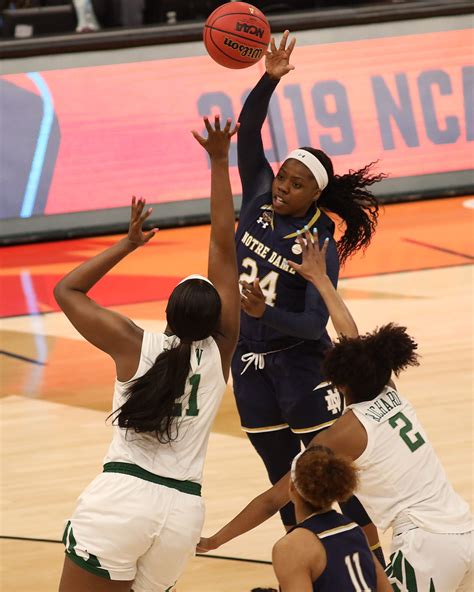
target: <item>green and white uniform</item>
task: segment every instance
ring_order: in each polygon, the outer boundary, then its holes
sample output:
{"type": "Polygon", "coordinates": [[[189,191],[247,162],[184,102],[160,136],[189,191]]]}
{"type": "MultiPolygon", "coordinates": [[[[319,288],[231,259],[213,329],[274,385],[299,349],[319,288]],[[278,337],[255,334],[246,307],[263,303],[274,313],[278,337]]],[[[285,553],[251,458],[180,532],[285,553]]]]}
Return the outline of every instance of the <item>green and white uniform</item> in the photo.
{"type": "Polygon", "coordinates": [[[387,569],[394,590],[412,592],[454,592],[459,589],[472,590],[473,534],[472,516],[468,505],[454,490],[411,405],[393,389],[387,386],[378,397],[370,401],[349,405],[345,412],[351,410],[367,431],[367,447],[355,463],[360,472],[360,482],[357,494],[375,525],[385,531],[390,526],[393,530],[391,563],[387,569]]]}
{"type": "MultiPolygon", "coordinates": [[[[204,506],[200,493],[204,462],[211,428],[225,389],[219,349],[213,337],[191,345],[191,369],[184,395],[176,405],[176,421],[173,425],[173,440],[162,445],[153,434],[141,434],[114,426],[114,436],[104,461],[104,472],[97,476],[81,495],[74,513],[65,530],[64,539],[68,556],[82,567],[100,576],[114,580],[134,580],[133,592],[163,592],[172,588],[192,554],[199,539],[204,519],[204,506]]],[[[144,331],[139,367],[132,380],[144,375],[162,352],[179,342],[178,338],[144,331]]],[[[117,410],[125,401],[125,393],[130,381],[125,383],[116,380],[113,401],[113,411],[117,410]]]]}

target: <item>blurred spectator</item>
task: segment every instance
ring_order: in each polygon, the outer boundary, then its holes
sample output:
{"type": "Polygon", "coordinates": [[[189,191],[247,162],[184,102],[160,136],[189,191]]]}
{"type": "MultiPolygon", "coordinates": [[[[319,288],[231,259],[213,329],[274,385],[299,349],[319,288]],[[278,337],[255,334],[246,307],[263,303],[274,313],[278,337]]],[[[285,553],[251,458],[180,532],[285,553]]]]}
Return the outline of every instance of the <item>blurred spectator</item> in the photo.
{"type": "Polygon", "coordinates": [[[38,7],[43,3],[39,0],[18,0],[14,1],[10,0],[1,0],[0,5],[0,10],[9,9],[18,9],[38,7]]]}
{"type": "Polygon", "coordinates": [[[147,3],[157,6],[161,6],[161,0],[92,0],[95,13],[99,22],[104,28],[115,27],[140,27],[144,22],[144,13],[147,3]]]}
{"type": "Polygon", "coordinates": [[[92,32],[100,29],[92,4],[91,0],[73,0],[74,7],[76,12],[77,22],[76,32],[92,32]]]}
{"type": "MultiPolygon", "coordinates": [[[[67,33],[73,31],[75,26],[77,32],[88,32],[115,27],[139,27],[143,25],[180,23],[184,21],[204,21],[213,10],[229,0],[9,0],[0,0],[0,35],[7,37],[25,37],[48,34],[67,33]],[[56,12],[45,12],[43,7],[57,7],[56,12]],[[33,9],[24,14],[20,14],[24,9],[33,9]],[[77,25],[74,21],[74,12],[77,18],[77,25]]],[[[300,10],[333,8],[347,6],[352,8],[376,4],[414,3],[418,0],[260,0],[247,0],[268,15],[300,10]]]]}
{"type": "Polygon", "coordinates": [[[114,10],[117,15],[119,24],[125,27],[135,27],[143,24],[143,17],[145,6],[145,0],[113,0],[114,10]]]}

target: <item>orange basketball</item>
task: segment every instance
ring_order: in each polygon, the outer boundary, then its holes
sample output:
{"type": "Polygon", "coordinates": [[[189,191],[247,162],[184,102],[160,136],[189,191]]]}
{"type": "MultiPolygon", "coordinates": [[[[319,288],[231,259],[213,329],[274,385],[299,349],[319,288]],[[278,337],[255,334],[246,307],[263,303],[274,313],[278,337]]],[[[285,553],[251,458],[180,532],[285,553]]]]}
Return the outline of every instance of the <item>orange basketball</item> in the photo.
{"type": "Polygon", "coordinates": [[[259,61],[264,55],[270,40],[271,32],[269,24],[264,14],[257,8],[244,2],[229,2],[215,9],[205,23],[203,34],[205,46],[210,56],[219,64],[227,68],[238,69],[249,67],[259,61]]]}

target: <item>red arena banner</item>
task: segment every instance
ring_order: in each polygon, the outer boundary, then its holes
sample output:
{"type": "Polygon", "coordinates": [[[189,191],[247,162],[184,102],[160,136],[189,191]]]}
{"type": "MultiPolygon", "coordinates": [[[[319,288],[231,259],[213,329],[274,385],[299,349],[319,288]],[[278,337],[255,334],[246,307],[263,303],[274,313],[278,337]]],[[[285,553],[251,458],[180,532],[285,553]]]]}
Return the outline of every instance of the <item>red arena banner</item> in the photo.
{"type": "MultiPolygon", "coordinates": [[[[248,70],[227,70],[215,64],[208,56],[182,58],[1,76],[0,81],[6,129],[3,141],[8,148],[3,165],[7,171],[7,198],[0,210],[0,218],[94,210],[128,205],[131,195],[144,196],[151,203],[203,198],[209,195],[209,174],[206,153],[197,145],[189,130],[202,128],[202,116],[217,113],[236,119],[244,99],[263,71],[263,62],[248,70]]],[[[268,160],[276,167],[289,150],[304,145],[320,147],[332,156],[338,173],[378,160],[379,168],[394,178],[466,170],[472,167],[472,143],[474,139],[474,67],[472,63],[472,30],[453,31],[296,47],[292,61],[297,68],[282,79],[273,98],[264,134],[268,160]]],[[[230,156],[234,193],[240,193],[234,145],[230,156]]]]}

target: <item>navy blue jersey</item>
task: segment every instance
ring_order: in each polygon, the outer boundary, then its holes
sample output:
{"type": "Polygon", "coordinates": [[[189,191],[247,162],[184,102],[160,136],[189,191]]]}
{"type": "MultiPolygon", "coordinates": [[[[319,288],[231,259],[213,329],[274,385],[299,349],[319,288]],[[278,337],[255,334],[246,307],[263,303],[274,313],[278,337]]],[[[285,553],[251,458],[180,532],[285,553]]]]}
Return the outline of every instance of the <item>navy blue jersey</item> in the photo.
{"type": "Polygon", "coordinates": [[[356,524],[343,515],[332,510],[325,513],[311,516],[293,528],[306,528],[317,536],[325,548],[327,559],[327,564],[325,570],[313,584],[313,592],[334,592],[338,591],[351,592],[375,592],[377,587],[376,571],[373,557],[362,529],[356,524]]]}
{"type": "Polygon", "coordinates": [[[241,124],[238,137],[238,160],[243,192],[241,213],[236,236],[236,244],[240,279],[250,282],[259,277],[261,288],[266,298],[267,307],[261,319],[256,319],[242,312],[241,319],[241,340],[257,343],[253,350],[267,351],[303,340],[309,340],[321,345],[321,350],[326,350],[330,343],[326,328],[329,313],[317,290],[288,266],[288,259],[301,263],[301,257],[296,240],[298,230],[317,228],[321,245],[326,237],[330,239],[327,256],[327,274],[336,287],[338,277],[339,263],[334,235],[334,222],[314,204],[304,217],[281,216],[273,212],[271,186],[275,175],[265,157],[261,135],[261,128],[265,119],[271,95],[277,84],[265,74],[248,97],[239,118],[241,124]]]}

